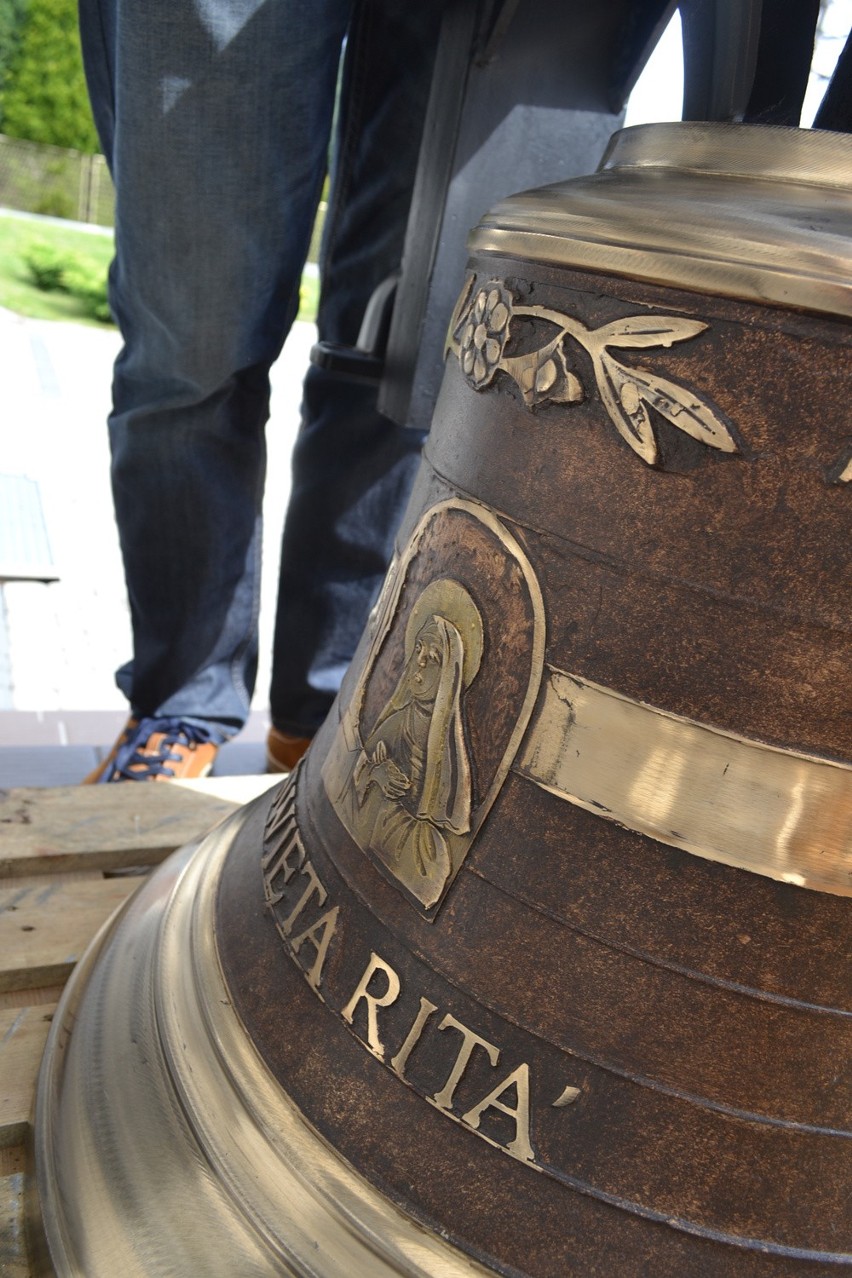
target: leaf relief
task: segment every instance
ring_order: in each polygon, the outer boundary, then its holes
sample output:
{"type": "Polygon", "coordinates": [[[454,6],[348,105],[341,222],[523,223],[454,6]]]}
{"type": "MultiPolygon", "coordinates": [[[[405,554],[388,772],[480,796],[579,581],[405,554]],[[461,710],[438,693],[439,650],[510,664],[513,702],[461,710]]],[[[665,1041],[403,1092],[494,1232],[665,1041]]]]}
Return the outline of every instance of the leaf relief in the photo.
{"type": "Polygon", "coordinates": [[[708,447],[728,454],[740,451],[734,429],[716,405],[705,395],[644,369],[623,365],[610,351],[664,348],[696,338],[709,327],[703,322],[676,316],[642,314],[628,315],[592,330],[569,314],[542,307],[518,305],[510,289],[496,278],[477,285],[475,277],[468,276],[451,320],[447,349],[457,356],[464,377],[475,390],[484,390],[500,372],[516,383],[526,407],[531,410],[551,404],[577,405],[587,394],[575,365],[577,345],[590,357],[600,401],[621,438],[648,464],[654,464],[659,456],[650,408],[676,428],[708,447]],[[540,347],[519,355],[510,355],[513,323],[517,319],[537,321],[556,330],[540,347]]]}
{"type": "Polygon", "coordinates": [[[702,322],[666,316],[641,315],[626,317],[593,330],[591,337],[602,347],[613,346],[624,349],[628,348],[669,347],[675,343],[693,338],[706,329],[707,325],[702,322]]]}

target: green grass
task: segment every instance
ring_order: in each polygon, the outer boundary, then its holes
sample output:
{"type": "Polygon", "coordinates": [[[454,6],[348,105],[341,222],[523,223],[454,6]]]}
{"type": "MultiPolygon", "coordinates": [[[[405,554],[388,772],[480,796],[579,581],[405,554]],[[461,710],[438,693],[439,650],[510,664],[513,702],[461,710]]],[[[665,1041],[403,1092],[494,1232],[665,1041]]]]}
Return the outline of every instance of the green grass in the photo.
{"type": "Polygon", "coordinates": [[[317,274],[306,274],[302,275],[300,290],[300,308],[297,318],[304,321],[315,322],[319,297],[319,279],[317,274]]]}
{"type": "MultiPolygon", "coordinates": [[[[45,292],[35,287],[23,259],[23,254],[33,242],[48,243],[58,251],[74,253],[94,268],[106,269],[113,254],[113,236],[83,232],[47,221],[23,219],[0,214],[0,306],[30,318],[72,321],[97,327],[106,327],[87,316],[80,300],[63,292],[45,292]]],[[[316,314],[319,284],[317,277],[305,274],[302,281],[299,319],[314,321],[316,314]]]]}

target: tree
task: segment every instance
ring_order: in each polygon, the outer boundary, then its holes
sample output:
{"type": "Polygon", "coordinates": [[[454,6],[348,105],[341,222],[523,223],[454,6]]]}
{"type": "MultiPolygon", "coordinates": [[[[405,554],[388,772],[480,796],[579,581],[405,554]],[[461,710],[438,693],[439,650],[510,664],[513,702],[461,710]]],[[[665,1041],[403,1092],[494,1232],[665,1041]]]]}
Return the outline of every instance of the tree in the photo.
{"type": "MultiPolygon", "coordinates": [[[[7,68],[0,104],[0,130],[10,136],[91,153],[99,149],[84,78],[77,20],[77,0],[28,0],[17,44],[7,68]]],[[[10,0],[0,0],[0,4],[7,6],[10,0]]]]}
{"type": "MultiPolygon", "coordinates": [[[[2,103],[2,93],[7,69],[17,50],[28,0],[0,0],[0,103],[2,103]]],[[[0,116],[2,113],[2,105],[0,105],[0,116]]]]}

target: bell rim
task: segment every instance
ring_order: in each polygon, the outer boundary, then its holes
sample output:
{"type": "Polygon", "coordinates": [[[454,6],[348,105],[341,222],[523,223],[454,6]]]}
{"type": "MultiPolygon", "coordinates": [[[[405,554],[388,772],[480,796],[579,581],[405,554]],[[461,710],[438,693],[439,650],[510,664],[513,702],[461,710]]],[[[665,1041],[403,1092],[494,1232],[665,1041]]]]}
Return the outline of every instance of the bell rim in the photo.
{"type": "Polygon", "coordinates": [[[38,1081],[34,1140],[35,1182],[28,1227],[38,1253],[59,1277],[85,1271],[92,1278],[108,1278],[120,1268],[128,1276],[167,1272],[156,1262],[179,1232],[189,1237],[190,1260],[208,1274],[315,1274],[322,1278],[475,1278],[490,1272],[403,1212],[365,1179],[316,1132],[263,1062],[235,1009],[220,965],[214,923],[220,876],[229,851],[254,814],[264,820],[276,789],[240,810],[198,844],[178,851],[151,875],[96,936],[67,985],[54,1018],[38,1081]],[[117,1124],[112,1136],[124,1166],[100,1165],[93,1189],[87,1153],[70,1142],[62,1111],[86,1126],[80,1071],[86,1067],[96,1077],[115,1078],[134,1049],[141,1053],[135,1069],[153,1089],[154,1106],[133,1106],[133,1079],[101,1099],[117,1124]],[[93,1034],[112,1022],[122,985],[109,980],[141,966],[148,985],[141,1039],[93,1034]],[[174,1209],[172,1226],[153,1210],[143,1221],[125,1209],[128,1189],[137,1203],[156,1205],[156,1184],[178,1186],[183,1207],[205,1202],[204,1184],[213,1181],[216,1211],[174,1209]],[[83,1038],[83,1060],[68,1068],[74,1035],[83,1038]],[[168,1127],[175,1112],[183,1116],[177,1130],[168,1127]],[[130,951],[135,940],[139,946],[135,965],[130,951]],[[91,1005],[100,1002],[99,1016],[93,1020],[91,1005]],[[218,1266],[211,1263],[210,1233],[218,1266]],[[160,1159],[145,1157],[156,1145],[160,1159]],[[75,1224],[85,1220],[85,1237],[75,1224]]]}

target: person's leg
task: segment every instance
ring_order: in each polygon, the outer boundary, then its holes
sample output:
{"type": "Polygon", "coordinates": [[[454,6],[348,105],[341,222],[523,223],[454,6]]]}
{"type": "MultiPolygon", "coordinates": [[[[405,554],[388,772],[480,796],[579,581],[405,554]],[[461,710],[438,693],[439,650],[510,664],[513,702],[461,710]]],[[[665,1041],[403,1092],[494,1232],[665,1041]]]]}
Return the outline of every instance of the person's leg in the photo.
{"type": "MultiPolygon", "coordinates": [[[[311,738],[327,713],[362,632],[371,605],[383,579],[419,458],[423,434],[394,424],[377,412],[377,387],[355,383],[312,366],[305,380],[302,425],[293,456],[293,486],[283,537],[270,704],[273,727],[296,738],[311,738]]],[[[365,0],[357,6],[348,38],[335,147],[330,206],[325,228],[321,268],[322,286],[318,325],[321,339],[354,345],[367,304],[375,287],[399,268],[443,4],[414,5],[402,0],[365,0]]]]}
{"type": "Polygon", "coordinates": [[[114,497],[133,621],[134,659],[117,676],[135,715],[204,723],[219,741],[243,725],[256,671],[256,631],[260,549],[260,508],[265,462],[264,427],[268,412],[268,372],[297,310],[299,282],[325,169],[340,51],[351,0],[193,0],[81,0],[81,31],[94,112],[116,187],[116,255],[111,274],[111,302],[126,344],[116,364],[110,425],[114,497]]]}

